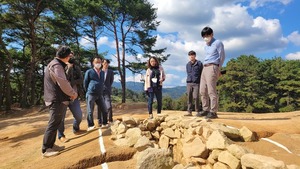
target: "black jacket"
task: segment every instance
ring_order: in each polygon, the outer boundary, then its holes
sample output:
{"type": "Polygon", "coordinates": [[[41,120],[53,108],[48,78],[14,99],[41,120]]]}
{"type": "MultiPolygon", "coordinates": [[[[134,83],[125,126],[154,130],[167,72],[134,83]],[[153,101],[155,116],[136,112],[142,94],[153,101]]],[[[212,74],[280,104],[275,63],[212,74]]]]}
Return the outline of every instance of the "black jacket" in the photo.
{"type": "Polygon", "coordinates": [[[200,84],[201,75],[203,67],[203,65],[201,61],[196,60],[194,64],[193,65],[191,61],[187,63],[186,68],[187,76],[187,78],[186,82],[189,83],[196,83],[200,84]]]}

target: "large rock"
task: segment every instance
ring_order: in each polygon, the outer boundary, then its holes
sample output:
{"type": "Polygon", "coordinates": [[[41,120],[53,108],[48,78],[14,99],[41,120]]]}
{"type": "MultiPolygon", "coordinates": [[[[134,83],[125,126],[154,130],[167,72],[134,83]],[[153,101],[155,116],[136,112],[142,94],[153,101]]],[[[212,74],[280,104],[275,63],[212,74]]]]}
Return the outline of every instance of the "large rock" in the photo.
{"type": "Polygon", "coordinates": [[[130,128],[132,129],[128,129],[125,135],[126,140],[127,138],[127,143],[129,147],[130,147],[134,146],[137,142],[142,136],[141,133],[142,131],[138,128],[130,128]]]}
{"type": "Polygon", "coordinates": [[[241,138],[241,136],[239,130],[236,128],[228,127],[224,124],[218,123],[213,123],[209,126],[213,127],[211,128],[215,130],[220,130],[229,138],[233,140],[240,140],[241,138]]]}
{"type": "Polygon", "coordinates": [[[136,148],[139,152],[143,151],[148,148],[151,147],[153,147],[153,145],[150,141],[146,136],[142,136],[144,137],[139,138],[137,142],[134,146],[134,148],[136,148]]]}
{"type": "Polygon", "coordinates": [[[208,148],[207,150],[206,146],[199,137],[197,137],[190,143],[184,143],[183,146],[183,156],[186,158],[194,157],[207,158],[208,156],[208,148]]]}
{"type": "Polygon", "coordinates": [[[174,163],[171,154],[168,150],[164,149],[161,149],[149,148],[137,154],[137,165],[136,169],[172,169],[174,165],[174,163]]]}
{"type": "Polygon", "coordinates": [[[163,129],[162,134],[163,134],[168,137],[172,139],[177,138],[174,131],[170,128],[168,128],[164,130],[163,129]]]}
{"type": "Polygon", "coordinates": [[[254,154],[244,154],[241,159],[241,163],[243,167],[244,168],[261,169],[286,169],[284,162],[276,160],[273,158],[265,156],[254,154]]]}
{"type": "Polygon", "coordinates": [[[166,135],[161,135],[160,140],[159,138],[159,143],[158,143],[160,148],[168,149],[170,140],[169,137],[165,136],[166,135]]]}
{"type": "Polygon", "coordinates": [[[241,136],[242,136],[244,141],[247,142],[255,141],[255,137],[252,131],[247,128],[248,127],[243,126],[239,131],[241,136]]]}
{"type": "Polygon", "coordinates": [[[229,152],[228,151],[224,151],[220,153],[218,157],[218,161],[228,165],[228,167],[229,165],[231,169],[240,169],[241,167],[240,160],[234,156],[229,152]]]}
{"type": "Polygon", "coordinates": [[[216,163],[219,155],[219,154],[223,151],[221,150],[216,149],[212,151],[207,159],[209,163],[213,164],[216,163]]]}
{"type": "Polygon", "coordinates": [[[213,169],[231,169],[229,166],[223,163],[219,162],[218,162],[213,165],[213,169]]]}
{"type": "Polygon", "coordinates": [[[231,145],[227,147],[227,149],[230,153],[236,157],[236,158],[241,159],[242,156],[248,153],[249,153],[246,149],[240,146],[235,144],[231,144],[231,145]]]}
{"type": "Polygon", "coordinates": [[[216,149],[226,149],[226,147],[230,145],[230,141],[223,132],[219,130],[215,130],[209,137],[206,143],[207,148],[211,150],[216,149]]]}
{"type": "Polygon", "coordinates": [[[137,123],[136,121],[133,117],[127,116],[122,116],[122,120],[125,124],[129,124],[134,126],[138,124],[137,123]]]}

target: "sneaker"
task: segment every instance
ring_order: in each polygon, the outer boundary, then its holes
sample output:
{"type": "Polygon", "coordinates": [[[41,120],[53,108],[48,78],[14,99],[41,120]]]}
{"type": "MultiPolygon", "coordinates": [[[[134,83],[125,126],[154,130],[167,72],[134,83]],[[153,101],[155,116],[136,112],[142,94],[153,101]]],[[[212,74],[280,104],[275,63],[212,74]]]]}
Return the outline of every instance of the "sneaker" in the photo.
{"type": "Polygon", "coordinates": [[[60,153],[57,151],[52,150],[54,149],[49,148],[47,149],[46,150],[43,154],[42,153],[43,157],[50,157],[58,155],[60,153]]]}
{"type": "Polygon", "coordinates": [[[60,152],[61,151],[65,149],[65,146],[59,146],[55,144],[54,144],[52,148],[52,150],[60,152]]]}
{"type": "Polygon", "coordinates": [[[206,116],[210,113],[207,111],[202,111],[200,112],[199,112],[195,115],[198,117],[206,116]]]}
{"type": "Polygon", "coordinates": [[[90,126],[92,127],[88,127],[87,131],[91,131],[95,129],[95,126],[90,126]]]}
{"type": "Polygon", "coordinates": [[[104,128],[108,128],[110,126],[107,124],[103,124],[101,128],[104,129],[104,128]]]}
{"type": "Polygon", "coordinates": [[[153,114],[149,114],[148,120],[149,119],[153,119],[153,114]]]}
{"type": "Polygon", "coordinates": [[[213,119],[218,118],[217,114],[214,112],[209,112],[206,116],[205,118],[208,119],[213,119]]]}
{"type": "Polygon", "coordinates": [[[63,136],[64,137],[59,138],[60,142],[65,143],[69,141],[69,139],[63,136]]]}
{"type": "Polygon", "coordinates": [[[186,116],[192,116],[192,113],[191,112],[187,112],[183,115],[186,116]]]}

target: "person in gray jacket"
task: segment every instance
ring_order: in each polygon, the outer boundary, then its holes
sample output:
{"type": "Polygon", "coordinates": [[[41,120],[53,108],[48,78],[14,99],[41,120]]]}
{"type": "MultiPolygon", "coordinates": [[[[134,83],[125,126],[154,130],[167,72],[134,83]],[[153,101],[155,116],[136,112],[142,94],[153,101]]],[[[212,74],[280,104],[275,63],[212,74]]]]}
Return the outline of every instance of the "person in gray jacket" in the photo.
{"type": "Polygon", "coordinates": [[[66,63],[68,62],[71,56],[71,49],[66,46],[61,46],[57,51],[56,56],[47,66],[45,71],[44,80],[44,99],[46,106],[49,106],[49,110],[50,118],[46,129],[44,135],[42,149],[42,155],[45,157],[49,157],[54,156],[59,154],[59,150],[61,150],[61,147],[59,147],[54,144],[55,142],[58,128],[66,112],[67,107],[70,101],[76,99],[78,96],[77,92],[73,89],[69,81],[67,80],[65,72],[66,63]]]}

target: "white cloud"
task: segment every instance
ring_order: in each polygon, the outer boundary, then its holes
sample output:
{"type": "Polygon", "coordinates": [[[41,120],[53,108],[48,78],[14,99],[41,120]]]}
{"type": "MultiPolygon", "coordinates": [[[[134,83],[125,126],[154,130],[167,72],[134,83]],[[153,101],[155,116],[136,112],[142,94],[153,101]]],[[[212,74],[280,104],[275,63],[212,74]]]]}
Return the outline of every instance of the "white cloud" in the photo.
{"type": "MultiPolygon", "coordinates": [[[[287,38],[283,37],[281,25],[279,19],[267,19],[260,16],[255,18],[249,14],[247,6],[243,6],[237,2],[243,2],[241,1],[226,1],[226,3],[219,1],[191,0],[187,1],[175,1],[167,0],[161,1],[151,0],[156,3],[153,5],[158,8],[158,20],[162,22],[158,29],[161,36],[158,36],[157,43],[157,47],[167,47],[167,53],[171,54],[170,59],[164,64],[170,67],[170,69],[178,70],[178,64],[182,65],[188,61],[187,52],[192,49],[196,51],[199,59],[202,61],[204,60],[204,53],[203,49],[205,45],[200,35],[200,33],[203,27],[208,26],[212,27],[214,31],[214,36],[219,39],[224,43],[227,60],[231,58],[237,57],[243,54],[247,55],[273,51],[280,52],[285,49],[288,43],[287,38]]],[[[284,4],[290,3],[286,1],[280,2],[284,4]]],[[[267,1],[264,3],[259,3],[263,6],[267,1]]]]}
{"type": "Polygon", "coordinates": [[[299,52],[293,53],[291,53],[285,56],[286,59],[291,60],[300,60],[300,50],[299,52]]]}
{"type": "MultiPolygon", "coordinates": [[[[275,55],[280,55],[288,46],[288,42],[292,42],[296,45],[300,46],[300,34],[296,30],[287,37],[283,37],[283,29],[280,20],[276,18],[268,18],[258,14],[264,13],[256,13],[255,18],[251,13],[255,11],[259,7],[267,7],[263,10],[268,10],[268,7],[271,3],[279,5],[282,12],[285,9],[283,5],[287,5],[293,0],[253,0],[249,1],[241,0],[216,0],[212,1],[206,0],[187,0],[183,1],[167,0],[149,0],[157,10],[157,20],[162,22],[158,28],[156,48],[167,48],[166,54],[171,54],[168,60],[162,64],[167,74],[167,78],[165,84],[167,86],[172,86],[185,85],[185,81],[186,75],[185,70],[185,66],[188,61],[187,53],[191,50],[197,51],[197,60],[204,61],[204,43],[200,34],[203,27],[208,26],[213,28],[215,38],[220,40],[224,43],[226,56],[226,60],[237,57],[241,55],[248,55],[252,54],[259,57],[259,55],[271,53],[275,55]]],[[[115,50],[114,42],[105,37],[101,37],[98,44],[106,45],[115,50]]],[[[117,66],[117,62],[115,56],[115,51],[110,51],[109,55],[111,55],[112,61],[111,65],[117,66]]],[[[139,78],[133,76],[127,72],[127,79],[131,81],[139,78]]],[[[295,58],[300,52],[287,55],[286,58],[295,58]]],[[[127,61],[135,61],[135,57],[131,56],[127,56],[127,61]]]]}
{"type": "Polygon", "coordinates": [[[79,42],[81,46],[83,46],[85,48],[92,48],[93,46],[92,42],[91,44],[92,39],[86,36],[82,38],[81,38],[79,42]]]}
{"type": "Polygon", "coordinates": [[[288,37],[289,40],[293,43],[298,46],[300,46],[300,33],[299,35],[298,31],[295,31],[291,33],[288,37]]]}
{"type": "Polygon", "coordinates": [[[293,1],[291,0],[251,0],[250,5],[251,8],[263,7],[264,6],[268,3],[273,3],[275,2],[280,3],[284,5],[286,5],[290,3],[291,2],[293,1]]]}
{"type": "Polygon", "coordinates": [[[182,83],[182,76],[177,75],[175,74],[167,73],[166,75],[166,79],[163,83],[163,86],[166,88],[180,86],[182,86],[181,81],[182,83]]]}

